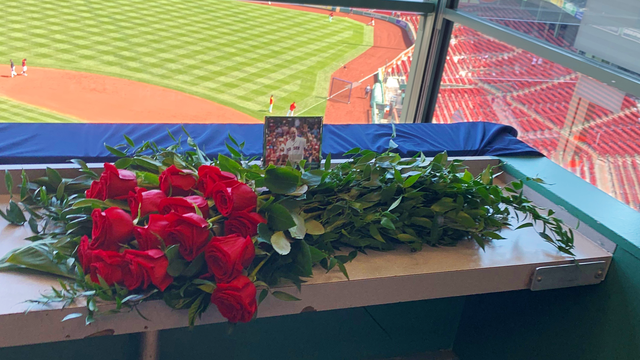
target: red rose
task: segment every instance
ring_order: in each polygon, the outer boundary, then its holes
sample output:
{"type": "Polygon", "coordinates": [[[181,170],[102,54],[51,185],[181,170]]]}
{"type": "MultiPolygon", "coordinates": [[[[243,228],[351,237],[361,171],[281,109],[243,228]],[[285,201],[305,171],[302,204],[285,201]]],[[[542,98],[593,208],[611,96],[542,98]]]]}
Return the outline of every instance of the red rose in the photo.
{"type": "Polygon", "coordinates": [[[207,221],[202,217],[195,214],[185,214],[183,215],[173,212],[163,216],[168,223],[166,228],[167,234],[165,241],[166,245],[170,246],[175,244],[179,244],[179,251],[185,260],[190,261],[194,260],[196,256],[200,254],[204,249],[210,236],[209,225],[207,221]]]}
{"type": "Polygon", "coordinates": [[[161,240],[166,239],[168,234],[167,227],[170,223],[165,219],[164,215],[156,214],[151,214],[149,217],[149,222],[147,226],[143,227],[134,226],[134,234],[138,244],[138,248],[143,251],[161,248],[161,240]]]}
{"type": "Polygon", "coordinates": [[[197,182],[197,178],[194,176],[194,172],[190,170],[182,170],[172,165],[160,174],[159,181],[161,190],[168,196],[187,196],[193,193],[192,189],[193,189],[197,182]]]}
{"type": "Polygon", "coordinates": [[[133,227],[133,223],[130,215],[123,210],[117,207],[111,207],[102,212],[101,209],[94,209],[91,214],[93,222],[92,235],[92,240],[88,247],[92,250],[105,250],[116,251],[120,249],[121,244],[126,244],[134,238],[133,227]]]}
{"type": "Polygon", "coordinates": [[[249,236],[253,236],[257,234],[257,227],[259,223],[265,223],[267,222],[260,214],[253,212],[240,211],[236,212],[232,212],[229,216],[228,220],[225,221],[225,235],[236,234],[244,237],[249,236]]]}
{"type": "Polygon", "coordinates": [[[135,173],[127,170],[118,169],[112,164],[108,163],[104,163],[104,170],[99,179],[99,180],[92,182],[90,189],[85,192],[86,198],[93,198],[101,200],[112,199],[123,199],[127,197],[129,192],[134,190],[137,185],[137,181],[135,173]]]}
{"type": "Polygon", "coordinates": [[[166,198],[165,194],[160,190],[151,190],[149,191],[143,188],[136,187],[134,191],[129,192],[128,200],[128,204],[131,211],[131,215],[134,220],[139,217],[141,218],[153,212],[158,212],[160,201],[166,198]]]}
{"type": "Polygon", "coordinates": [[[125,285],[130,291],[138,288],[146,289],[151,283],[163,291],[173,282],[173,278],[167,273],[168,261],[163,251],[157,249],[145,251],[129,250],[124,250],[124,255],[130,264],[129,273],[125,276],[124,281],[125,285]]]}
{"type": "Polygon", "coordinates": [[[86,198],[90,198],[102,200],[106,200],[107,198],[104,185],[102,182],[94,180],[91,184],[90,187],[85,193],[86,198]]]}
{"type": "Polygon", "coordinates": [[[256,288],[249,278],[241,275],[236,278],[228,284],[218,284],[211,297],[211,302],[216,305],[220,313],[231,323],[244,322],[249,322],[253,317],[257,309],[256,292],[256,288]]]}
{"type": "Polygon", "coordinates": [[[99,276],[109,285],[118,284],[123,284],[125,279],[129,273],[129,268],[130,264],[123,254],[113,251],[98,250],[93,252],[93,258],[90,267],[90,274],[91,280],[95,283],[99,283],[99,276]]]}
{"type": "Polygon", "coordinates": [[[81,239],[80,243],[77,250],[78,262],[86,275],[90,268],[90,266],[93,260],[93,251],[89,249],[89,239],[85,234],[81,239]]]}
{"type": "Polygon", "coordinates": [[[200,196],[189,196],[185,197],[170,197],[162,200],[159,205],[159,212],[162,214],[167,214],[173,211],[179,214],[196,213],[195,208],[198,208],[203,217],[208,217],[209,212],[209,208],[207,200],[200,196]]]}
{"type": "Polygon", "coordinates": [[[197,188],[198,186],[198,190],[204,194],[214,185],[220,182],[234,184],[237,180],[235,175],[231,173],[222,171],[218,167],[214,166],[206,165],[201,165],[198,169],[198,174],[199,178],[197,188]]]}
{"type": "Polygon", "coordinates": [[[213,199],[216,207],[220,213],[224,216],[228,216],[231,212],[233,207],[233,199],[227,187],[222,183],[216,183],[207,190],[206,196],[213,199]]]}
{"type": "Polygon", "coordinates": [[[208,196],[210,195],[213,199],[218,210],[223,215],[228,217],[231,212],[238,211],[253,211],[257,205],[257,194],[247,185],[241,182],[237,182],[229,187],[222,183],[218,183],[212,186],[205,195],[208,196]]]}
{"type": "Polygon", "coordinates": [[[213,237],[207,245],[205,249],[205,259],[210,273],[214,275],[217,283],[228,283],[238,276],[242,274],[243,269],[249,267],[255,256],[255,250],[254,245],[250,237],[244,237],[237,235],[230,235],[222,237],[213,237]]]}

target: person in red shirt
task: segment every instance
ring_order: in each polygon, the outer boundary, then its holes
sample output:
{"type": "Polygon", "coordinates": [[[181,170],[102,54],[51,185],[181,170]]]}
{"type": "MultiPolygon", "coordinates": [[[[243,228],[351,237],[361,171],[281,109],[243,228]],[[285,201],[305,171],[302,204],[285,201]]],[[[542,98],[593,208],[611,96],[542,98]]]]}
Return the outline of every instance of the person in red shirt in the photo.
{"type": "Polygon", "coordinates": [[[21,75],[27,76],[27,67],[26,63],[27,59],[25,57],[22,61],[22,71],[21,75]]]}
{"type": "Polygon", "coordinates": [[[287,116],[294,116],[294,110],[296,109],[296,105],[295,100],[290,106],[290,108],[287,114],[287,116]]]}
{"type": "Polygon", "coordinates": [[[371,20],[369,24],[367,25],[375,26],[375,21],[374,17],[371,17],[371,20]]]}
{"type": "Polygon", "coordinates": [[[333,16],[333,12],[332,11],[329,15],[329,21],[331,24],[333,16]]]}
{"type": "Polygon", "coordinates": [[[270,106],[269,107],[269,113],[272,113],[273,106],[274,102],[274,98],[272,94],[269,101],[270,106]]]}

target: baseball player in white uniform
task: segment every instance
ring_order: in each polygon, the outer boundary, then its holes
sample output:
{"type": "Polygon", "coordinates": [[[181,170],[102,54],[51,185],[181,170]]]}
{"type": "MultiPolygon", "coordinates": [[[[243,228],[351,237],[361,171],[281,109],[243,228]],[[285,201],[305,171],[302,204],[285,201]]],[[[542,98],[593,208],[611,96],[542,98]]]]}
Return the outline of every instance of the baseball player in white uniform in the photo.
{"type": "Polygon", "coordinates": [[[18,74],[15,71],[15,66],[11,58],[10,60],[11,76],[12,78],[18,74]]]}
{"type": "Polygon", "coordinates": [[[293,164],[297,164],[302,160],[304,156],[304,152],[306,145],[306,139],[301,137],[297,137],[297,131],[295,127],[292,127],[289,131],[289,139],[286,144],[285,149],[285,154],[287,155],[287,159],[293,164]]]}

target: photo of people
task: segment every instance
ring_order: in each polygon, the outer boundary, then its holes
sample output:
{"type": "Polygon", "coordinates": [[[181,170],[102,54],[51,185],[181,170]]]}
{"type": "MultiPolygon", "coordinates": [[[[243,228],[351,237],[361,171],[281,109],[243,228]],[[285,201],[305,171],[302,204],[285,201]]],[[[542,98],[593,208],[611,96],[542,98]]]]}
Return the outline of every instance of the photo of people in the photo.
{"type": "Polygon", "coordinates": [[[263,162],[265,166],[273,164],[277,166],[281,166],[286,165],[288,161],[293,165],[298,164],[302,159],[306,160],[306,166],[319,167],[321,152],[322,130],[323,117],[265,117],[263,162]]]}

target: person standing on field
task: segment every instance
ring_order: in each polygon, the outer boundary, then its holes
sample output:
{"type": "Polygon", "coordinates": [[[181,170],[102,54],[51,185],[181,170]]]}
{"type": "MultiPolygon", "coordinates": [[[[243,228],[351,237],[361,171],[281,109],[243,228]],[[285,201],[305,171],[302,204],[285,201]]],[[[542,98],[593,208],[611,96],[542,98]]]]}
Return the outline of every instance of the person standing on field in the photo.
{"type": "Polygon", "coordinates": [[[273,113],[272,112],[274,101],[274,97],[272,94],[269,101],[270,106],[269,104],[269,113],[273,113]]]}
{"type": "Polygon", "coordinates": [[[25,57],[22,61],[22,71],[21,75],[27,76],[27,67],[26,63],[27,59],[25,57]]]}
{"type": "Polygon", "coordinates": [[[333,16],[333,12],[332,11],[329,15],[329,21],[331,24],[333,16]]]}
{"type": "Polygon", "coordinates": [[[15,71],[15,66],[11,58],[10,60],[11,76],[12,78],[18,74],[15,71]]]}
{"type": "Polygon", "coordinates": [[[290,108],[287,114],[287,116],[294,116],[294,110],[296,109],[296,105],[295,100],[290,106],[290,108]]]}

